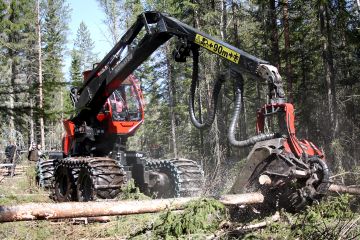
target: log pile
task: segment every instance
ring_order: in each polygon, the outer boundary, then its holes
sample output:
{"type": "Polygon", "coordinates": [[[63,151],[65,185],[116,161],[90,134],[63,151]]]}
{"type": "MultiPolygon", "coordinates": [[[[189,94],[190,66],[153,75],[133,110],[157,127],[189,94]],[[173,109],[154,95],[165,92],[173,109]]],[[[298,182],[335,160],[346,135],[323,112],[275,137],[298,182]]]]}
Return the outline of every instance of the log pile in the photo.
{"type": "MultiPolygon", "coordinates": [[[[7,175],[11,172],[14,165],[12,164],[0,164],[0,175],[7,175]]],[[[29,166],[17,165],[15,167],[14,173],[12,174],[17,175],[25,173],[28,167],[29,166]]]]}

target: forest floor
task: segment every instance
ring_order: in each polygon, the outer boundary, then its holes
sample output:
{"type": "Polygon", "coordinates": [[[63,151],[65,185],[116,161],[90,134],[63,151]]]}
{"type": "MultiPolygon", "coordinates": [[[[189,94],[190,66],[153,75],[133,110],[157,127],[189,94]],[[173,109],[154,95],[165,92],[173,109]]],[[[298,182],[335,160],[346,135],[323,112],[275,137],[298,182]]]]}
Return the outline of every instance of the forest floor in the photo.
{"type": "MultiPolygon", "coordinates": [[[[111,217],[109,222],[103,223],[98,222],[85,224],[85,222],[72,219],[57,221],[35,221],[4,223],[0,224],[0,239],[317,239],[360,239],[360,217],[357,206],[359,200],[347,196],[335,198],[330,198],[318,205],[309,208],[302,213],[296,214],[291,214],[283,212],[261,219],[255,219],[250,222],[244,223],[235,222],[223,208],[216,203],[206,202],[198,203],[180,213],[172,213],[146,214],[126,216],[111,217]],[[210,216],[204,209],[212,211],[210,216]],[[202,212],[205,216],[198,215],[202,212]]],[[[35,182],[35,175],[34,166],[28,166],[23,172],[16,175],[12,178],[0,176],[0,206],[31,202],[51,202],[48,192],[38,187],[35,182]]]]}
{"type": "MultiPolygon", "coordinates": [[[[110,217],[111,222],[101,223],[91,223],[85,224],[81,221],[68,220],[54,221],[33,221],[5,223],[0,223],[0,239],[124,239],[152,224],[157,218],[159,214],[143,214],[141,215],[110,217]]],[[[0,183],[0,205],[9,205],[32,202],[53,202],[49,197],[49,192],[42,189],[35,185],[35,177],[34,166],[30,166],[26,171],[13,177],[0,177],[0,179],[4,179],[0,183]]]]}

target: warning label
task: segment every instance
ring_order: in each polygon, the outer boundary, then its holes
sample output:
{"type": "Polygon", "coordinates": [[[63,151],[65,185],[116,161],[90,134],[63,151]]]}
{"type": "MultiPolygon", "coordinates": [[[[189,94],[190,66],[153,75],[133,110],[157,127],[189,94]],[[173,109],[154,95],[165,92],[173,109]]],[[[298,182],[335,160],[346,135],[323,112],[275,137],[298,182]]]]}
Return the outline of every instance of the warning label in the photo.
{"type": "Polygon", "coordinates": [[[240,54],[226,47],[207,38],[199,34],[196,34],[195,41],[195,43],[211,51],[235,63],[239,63],[240,58],[240,54]]]}

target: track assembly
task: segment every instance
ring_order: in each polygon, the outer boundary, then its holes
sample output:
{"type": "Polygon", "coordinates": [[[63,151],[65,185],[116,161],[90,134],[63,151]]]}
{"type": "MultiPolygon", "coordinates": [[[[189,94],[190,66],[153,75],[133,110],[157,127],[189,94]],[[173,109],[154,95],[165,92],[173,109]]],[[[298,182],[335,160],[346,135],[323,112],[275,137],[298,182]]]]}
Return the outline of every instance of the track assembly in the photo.
{"type": "Polygon", "coordinates": [[[49,188],[51,188],[53,179],[54,169],[54,159],[51,159],[47,160],[42,160],[37,162],[36,169],[36,182],[40,187],[48,189],[49,188]]]}
{"type": "Polygon", "coordinates": [[[73,157],[59,160],[56,167],[55,172],[54,195],[55,200],[60,201],[67,201],[71,200],[84,201],[89,201],[97,199],[95,198],[110,199],[114,199],[121,191],[121,187],[126,183],[125,173],[119,163],[119,162],[113,159],[105,157],[85,157],[77,158],[73,157]]]}
{"type": "Polygon", "coordinates": [[[201,168],[194,160],[182,159],[173,159],[165,160],[149,161],[147,162],[150,172],[150,185],[149,187],[151,195],[156,195],[157,198],[178,197],[199,196],[203,193],[204,178],[204,174],[201,168]]]}

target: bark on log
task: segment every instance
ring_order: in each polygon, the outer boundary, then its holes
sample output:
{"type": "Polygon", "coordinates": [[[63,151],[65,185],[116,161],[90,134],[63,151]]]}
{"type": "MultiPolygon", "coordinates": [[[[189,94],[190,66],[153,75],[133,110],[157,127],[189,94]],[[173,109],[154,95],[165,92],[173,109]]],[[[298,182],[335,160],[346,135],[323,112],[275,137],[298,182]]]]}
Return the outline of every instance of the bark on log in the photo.
{"type": "Polygon", "coordinates": [[[342,193],[346,193],[354,195],[360,195],[360,188],[349,187],[341,185],[339,185],[331,184],[328,190],[329,192],[342,193]]]}
{"type": "MultiPolygon", "coordinates": [[[[182,210],[190,201],[200,199],[198,198],[192,198],[187,198],[163,199],[135,201],[117,201],[95,202],[77,202],[55,203],[32,203],[10,206],[0,206],[0,222],[56,219],[69,218],[88,217],[111,216],[136,214],[151,213],[159,212],[167,209],[176,210],[182,210]]],[[[264,203],[264,196],[260,193],[245,193],[247,194],[225,195],[220,197],[219,201],[225,205],[243,205],[264,203]]],[[[332,184],[329,189],[329,192],[346,193],[360,195],[360,188],[353,188],[332,184]]]]}
{"type": "MultiPolygon", "coordinates": [[[[183,209],[190,201],[199,199],[200,198],[187,198],[159,199],[154,200],[103,202],[77,202],[55,203],[32,203],[10,206],[0,206],[0,222],[24,221],[33,220],[43,220],[67,218],[89,217],[110,216],[135,214],[152,213],[159,212],[167,209],[178,210],[183,209]]],[[[262,203],[264,198],[261,193],[249,193],[245,194],[239,194],[234,196],[228,195],[219,200],[226,205],[240,205],[247,204],[262,203]]]]}
{"type": "Polygon", "coordinates": [[[219,201],[225,205],[236,205],[251,204],[262,203],[264,200],[264,196],[260,193],[244,193],[244,194],[224,195],[220,197],[219,201]]]}

